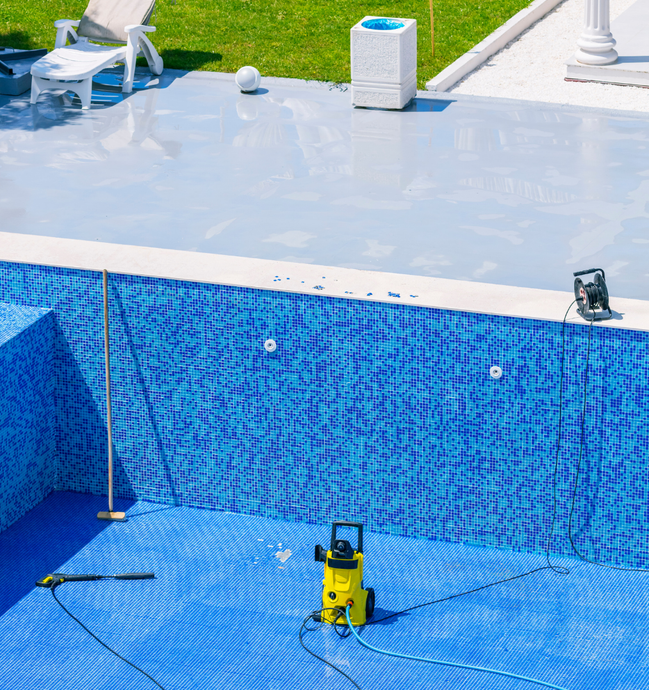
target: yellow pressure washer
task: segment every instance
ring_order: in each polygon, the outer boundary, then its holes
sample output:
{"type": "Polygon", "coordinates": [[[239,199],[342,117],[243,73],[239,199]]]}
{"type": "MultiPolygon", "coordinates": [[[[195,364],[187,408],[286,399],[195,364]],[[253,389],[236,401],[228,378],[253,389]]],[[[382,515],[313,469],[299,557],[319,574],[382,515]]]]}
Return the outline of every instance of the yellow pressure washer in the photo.
{"type": "Polygon", "coordinates": [[[363,525],[357,522],[335,521],[332,525],[330,548],[326,550],[320,545],[315,546],[315,561],[325,563],[322,596],[322,611],[321,620],[331,624],[337,623],[347,625],[345,610],[348,601],[353,602],[350,618],[353,626],[362,626],[373,614],[375,606],[375,593],[373,588],[363,589],[363,525]],[[349,541],[337,538],[337,527],[349,527],[358,529],[357,549],[354,549],[349,541]]]}

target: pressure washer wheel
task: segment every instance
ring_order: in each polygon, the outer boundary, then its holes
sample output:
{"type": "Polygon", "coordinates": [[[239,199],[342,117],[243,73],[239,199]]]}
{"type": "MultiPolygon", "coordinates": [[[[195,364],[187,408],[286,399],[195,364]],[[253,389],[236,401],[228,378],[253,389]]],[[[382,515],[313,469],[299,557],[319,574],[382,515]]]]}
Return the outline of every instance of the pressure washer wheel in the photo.
{"type": "Polygon", "coordinates": [[[367,588],[366,609],[366,619],[370,619],[373,614],[375,607],[375,592],[373,588],[367,588]]]}

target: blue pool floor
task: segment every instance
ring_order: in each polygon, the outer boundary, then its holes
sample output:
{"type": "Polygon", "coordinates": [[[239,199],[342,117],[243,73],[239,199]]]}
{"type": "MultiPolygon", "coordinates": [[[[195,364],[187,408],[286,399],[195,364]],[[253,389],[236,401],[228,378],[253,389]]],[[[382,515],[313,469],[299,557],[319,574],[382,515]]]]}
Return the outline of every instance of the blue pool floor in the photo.
{"type": "MultiPolygon", "coordinates": [[[[319,605],[323,565],[313,561],[314,544],[326,544],[330,528],[240,515],[142,503],[117,502],[130,518],[126,523],[101,523],[94,515],[105,508],[105,498],[56,492],[0,536],[0,611],[0,689],[35,688],[42,690],[142,690],[156,687],[93,640],[57,606],[48,590],[33,587],[34,581],[50,572],[102,573],[155,571],[155,581],[67,583],[56,590],[62,602],[107,643],[151,674],[168,690],[288,690],[310,688],[341,690],[354,687],[346,680],[300,648],[298,630],[305,614],[319,605]],[[292,554],[283,564],[275,554],[288,548],[292,554]]],[[[572,690],[636,690],[649,685],[647,574],[615,572],[569,559],[556,560],[572,570],[566,577],[549,570],[400,616],[366,628],[362,634],[370,644],[399,652],[494,668],[539,679],[572,690]]],[[[377,589],[376,617],[543,566],[543,556],[368,533],[365,540],[365,585],[377,589]]],[[[326,628],[305,637],[314,651],[340,667],[365,690],[427,689],[480,690],[532,690],[538,686],[507,678],[379,656],[326,628]]]]}

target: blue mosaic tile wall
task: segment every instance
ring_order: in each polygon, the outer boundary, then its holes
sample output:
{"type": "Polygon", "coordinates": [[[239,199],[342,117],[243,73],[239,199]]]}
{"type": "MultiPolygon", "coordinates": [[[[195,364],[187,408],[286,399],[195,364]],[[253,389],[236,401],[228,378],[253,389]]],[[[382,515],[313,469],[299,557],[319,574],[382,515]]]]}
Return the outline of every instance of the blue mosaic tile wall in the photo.
{"type": "MultiPolygon", "coordinates": [[[[110,286],[116,459],[116,495],[301,521],[325,522],[342,517],[358,519],[377,531],[541,552],[545,549],[552,513],[551,487],[556,449],[561,338],[561,324],[324,297],[113,275],[110,286]],[[277,340],[278,350],[270,355],[262,346],[267,337],[277,340]],[[505,370],[500,381],[488,376],[493,363],[505,370]]],[[[648,566],[649,334],[595,327],[593,331],[582,469],[574,518],[576,542],[586,557],[623,564],[648,566]]],[[[98,494],[106,492],[106,463],[101,277],[99,273],[0,263],[0,299],[54,308],[61,331],[58,347],[59,489],[98,494]]],[[[558,475],[558,517],[552,551],[571,554],[565,532],[579,446],[587,326],[567,325],[561,456],[558,475]]]]}
{"type": "Polygon", "coordinates": [[[44,499],[54,489],[57,468],[56,439],[57,430],[55,405],[54,354],[54,315],[50,310],[0,303],[0,531],[12,524],[44,499]]]}

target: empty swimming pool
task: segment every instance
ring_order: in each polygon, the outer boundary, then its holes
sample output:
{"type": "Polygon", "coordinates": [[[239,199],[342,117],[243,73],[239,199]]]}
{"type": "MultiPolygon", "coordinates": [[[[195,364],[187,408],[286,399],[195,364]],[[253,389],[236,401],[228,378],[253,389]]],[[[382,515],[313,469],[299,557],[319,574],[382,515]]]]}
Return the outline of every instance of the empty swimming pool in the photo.
{"type": "MultiPolygon", "coordinates": [[[[50,573],[154,571],[155,581],[67,583],[56,591],[63,604],[103,640],[170,689],[192,688],[343,689],[352,683],[301,649],[297,633],[306,614],[322,605],[322,564],[313,561],[313,546],[326,541],[332,519],[356,519],[366,526],[365,584],[377,590],[377,619],[428,601],[445,600],[366,627],[360,634],[373,647],[532,677],[567,690],[634,690],[646,684],[644,573],[607,570],[577,559],[568,534],[585,558],[621,568],[647,568],[649,318],[643,222],[645,120],[617,115],[466,99],[453,102],[423,96],[405,114],[349,111],[348,94],[328,87],[266,81],[263,92],[246,101],[228,80],[171,74],[124,100],[107,91],[105,104],[84,115],[64,100],[47,99],[31,110],[20,98],[4,104],[5,194],[0,272],[0,429],[2,594],[0,688],[84,689],[155,687],[93,640],[34,582],[50,573]],[[127,512],[126,524],[102,524],[94,516],[107,505],[102,269],[109,268],[116,507],[127,512]],[[574,310],[560,323],[571,301],[572,272],[587,262],[607,269],[614,318],[591,329],[574,310]],[[545,553],[552,528],[551,561],[569,575],[548,569],[545,553]]],[[[379,656],[326,628],[306,634],[308,646],[365,690],[403,688],[528,688],[524,681],[379,656]]]]}

